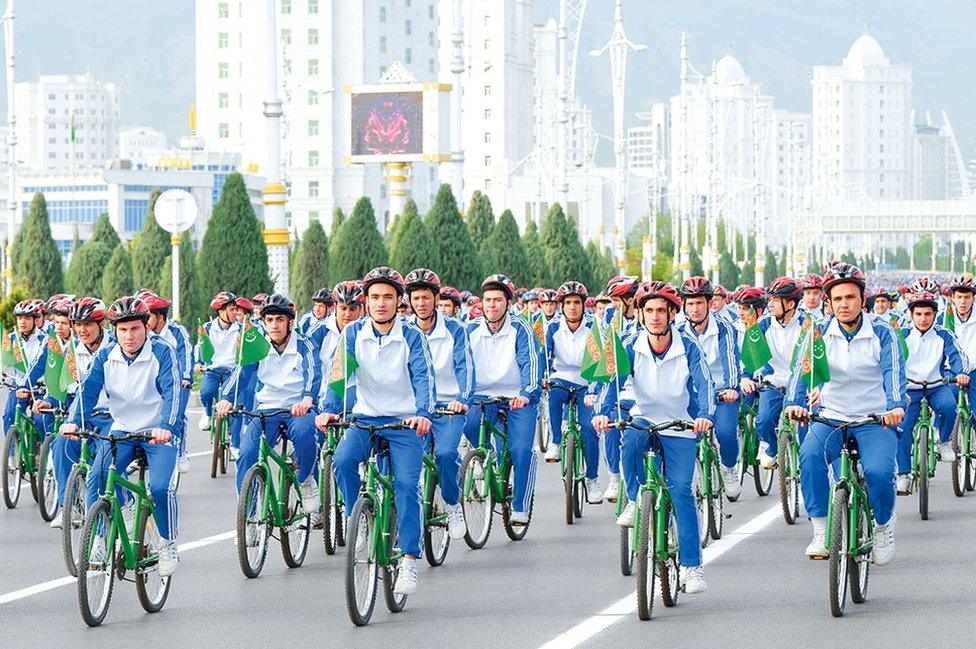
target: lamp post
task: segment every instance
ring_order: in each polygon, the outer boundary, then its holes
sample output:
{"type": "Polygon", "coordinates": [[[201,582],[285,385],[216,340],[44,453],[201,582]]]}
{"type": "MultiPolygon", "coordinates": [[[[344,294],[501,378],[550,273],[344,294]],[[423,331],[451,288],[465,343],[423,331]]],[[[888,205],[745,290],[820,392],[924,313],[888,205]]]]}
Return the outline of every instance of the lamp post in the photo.
{"type": "Polygon", "coordinates": [[[8,208],[3,257],[3,285],[5,291],[8,295],[12,287],[12,272],[10,250],[14,227],[16,222],[17,207],[16,170],[16,120],[14,90],[15,52],[14,51],[14,0],[8,0],[7,7],[3,20],[7,74],[6,82],[8,126],[7,142],[8,152],[8,208]]]}
{"type": "Polygon", "coordinates": [[[287,295],[289,290],[288,261],[289,234],[285,213],[286,189],[282,182],[281,151],[281,135],[282,101],[279,95],[277,76],[278,57],[277,53],[276,0],[266,0],[267,11],[265,24],[267,72],[265,79],[264,115],[266,119],[266,132],[268,151],[267,183],[263,191],[264,240],[268,250],[269,265],[276,293],[287,295]]]}

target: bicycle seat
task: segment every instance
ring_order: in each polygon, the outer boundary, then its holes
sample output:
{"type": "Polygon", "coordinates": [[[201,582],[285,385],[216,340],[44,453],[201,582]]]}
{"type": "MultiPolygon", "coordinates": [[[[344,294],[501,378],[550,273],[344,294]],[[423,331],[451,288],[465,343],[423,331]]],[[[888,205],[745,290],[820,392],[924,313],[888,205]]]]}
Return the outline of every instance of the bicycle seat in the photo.
{"type": "Polygon", "coordinates": [[[134,451],[133,458],[132,462],[141,467],[146,467],[148,460],[145,450],[142,446],[137,446],[134,451]]]}
{"type": "Polygon", "coordinates": [[[856,459],[859,454],[859,449],[856,437],[848,436],[846,440],[845,445],[848,451],[851,458],[856,459]]]}
{"type": "Polygon", "coordinates": [[[389,440],[385,438],[378,438],[375,443],[376,452],[379,454],[384,454],[389,453],[390,447],[389,440]]]}

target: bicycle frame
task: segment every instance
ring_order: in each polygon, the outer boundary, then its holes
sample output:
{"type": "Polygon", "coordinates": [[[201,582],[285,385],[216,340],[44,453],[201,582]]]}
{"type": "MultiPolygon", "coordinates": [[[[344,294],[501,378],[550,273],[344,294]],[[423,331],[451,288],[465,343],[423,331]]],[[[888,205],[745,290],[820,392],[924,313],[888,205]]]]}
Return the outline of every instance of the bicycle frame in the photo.
{"type": "Polygon", "coordinates": [[[847,490],[848,496],[848,530],[857,530],[857,514],[862,507],[866,514],[868,529],[867,539],[863,545],[858,545],[857,535],[852,533],[848,535],[848,551],[851,556],[858,556],[871,552],[874,542],[874,518],[863,482],[863,477],[859,469],[855,472],[852,458],[845,442],[842,448],[840,458],[841,469],[838,477],[832,489],[828,507],[827,520],[828,526],[825,542],[826,549],[830,551],[832,534],[830,528],[833,512],[833,495],[839,489],[843,488],[847,490]]]}
{"type": "Polygon", "coordinates": [[[654,553],[658,560],[665,561],[671,558],[677,554],[677,547],[670,551],[667,546],[667,522],[665,514],[671,501],[670,494],[664,476],[657,470],[657,453],[652,444],[644,458],[645,472],[645,481],[640,487],[635,505],[635,523],[632,531],[633,537],[633,548],[638,546],[638,536],[642,520],[646,513],[641,511],[640,506],[643,494],[649,491],[653,494],[654,510],[652,514],[655,526],[654,553]]]}
{"type": "Polygon", "coordinates": [[[585,458],[582,435],[578,420],[578,396],[579,390],[569,389],[562,386],[553,386],[559,389],[566,390],[570,395],[567,405],[569,406],[566,429],[560,444],[560,467],[562,478],[566,479],[566,462],[565,453],[567,436],[572,436],[574,441],[574,474],[572,478],[575,483],[584,479],[585,473],[585,458]]]}
{"type": "MultiPolygon", "coordinates": [[[[490,423],[482,407],[479,431],[479,440],[478,449],[485,454],[485,462],[486,480],[492,491],[494,501],[499,503],[507,500],[504,477],[511,462],[511,458],[507,442],[507,426],[503,425],[501,430],[490,423]],[[494,437],[498,437],[500,449],[498,460],[490,442],[494,437]]],[[[473,477],[466,478],[463,493],[470,498],[473,488],[473,477]]]]}
{"type": "MultiPolygon", "coordinates": [[[[320,478],[318,488],[320,499],[322,495],[323,483],[330,478],[322,473],[322,468],[325,463],[325,458],[330,455],[334,455],[335,451],[342,436],[336,432],[339,428],[332,426],[328,426],[325,433],[325,438],[320,448],[319,455],[319,462],[320,478]]],[[[341,506],[345,503],[337,482],[334,485],[334,491],[337,505],[341,506]]]]}
{"type": "Polygon", "coordinates": [[[120,543],[125,569],[134,570],[143,565],[154,563],[159,559],[157,555],[146,556],[141,562],[137,560],[136,547],[125,526],[121,509],[116,494],[116,488],[120,487],[133,494],[135,498],[135,512],[140,512],[145,508],[149,509],[149,514],[156,520],[156,510],[155,505],[149,496],[144,481],[144,472],[140,469],[139,482],[132,482],[121,476],[115,467],[114,456],[113,452],[113,461],[109,468],[103,499],[108,501],[112,510],[112,521],[106,541],[106,548],[110,550],[115,547],[116,540],[120,543]]]}
{"type": "Polygon", "coordinates": [[[974,458],[974,451],[971,446],[972,428],[972,414],[969,405],[966,389],[960,387],[957,403],[957,410],[958,416],[962,421],[962,428],[963,434],[958,442],[960,456],[964,458],[974,458]]]}
{"type": "Polygon", "coordinates": [[[422,495],[423,499],[422,513],[424,517],[422,524],[424,528],[437,524],[446,524],[447,518],[446,512],[429,519],[427,518],[428,512],[433,512],[434,508],[434,504],[428,496],[428,486],[433,479],[440,480],[440,475],[436,463],[436,459],[434,446],[433,433],[430,433],[430,442],[428,448],[423,457],[422,481],[423,489],[422,495]]]}
{"type": "Polygon", "coordinates": [[[269,518],[274,526],[281,527],[289,525],[305,516],[303,512],[293,518],[285,519],[285,512],[282,505],[286,500],[288,488],[294,489],[296,497],[300,500],[301,494],[296,474],[289,465],[286,457],[276,452],[268,442],[264,434],[264,424],[263,424],[259,447],[258,463],[266,473],[264,506],[261,516],[262,520],[269,518]],[[272,463],[278,467],[277,481],[272,479],[272,463]]]}
{"type": "Polygon", "coordinates": [[[719,454],[714,437],[714,427],[705,434],[701,435],[697,443],[696,450],[699,466],[702,486],[704,493],[711,497],[719,497],[723,489],[721,469],[717,473],[719,485],[711,485],[712,477],[709,468],[713,465],[720,466],[719,454]]]}
{"type": "Polygon", "coordinates": [[[759,444],[758,431],[756,430],[754,422],[758,414],[758,406],[752,407],[740,399],[739,418],[739,427],[742,432],[742,437],[740,447],[740,460],[743,464],[750,465],[754,464],[758,453],[759,444]]]}
{"type": "Polygon", "coordinates": [[[927,471],[929,480],[934,477],[937,462],[934,437],[938,433],[933,427],[932,412],[928,402],[927,395],[923,389],[923,395],[918,420],[912,433],[913,435],[911,462],[912,475],[917,478],[919,474],[921,447],[918,432],[924,425],[929,429],[928,447],[924,452],[928,453],[929,458],[927,471]]]}
{"type": "Polygon", "coordinates": [[[401,556],[398,551],[394,556],[390,551],[389,525],[394,493],[393,477],[379,469],[376,459],[377,454],[373,452],[366,465],[366,475],[360,495],[370,500],[373,506],[374,516],[374,522],[370,544],[371,555],[375,558],[379,567],[386,567],[397,562],[401,556]]]}
{"type": "Polygon", "coordinates": [[[34,448],[39,445],[41,436],[39,431],[32,417],[23,411],[18,405],[15,409],[15,417],[13,427],[20,432],[18,440],[18,460],[24,474],[33,474],[36,470],[34,448]]]}
{"type": "MultiPolygon", "coordinates": [[[[798,464],[800,444],[799,441],[799,432],[797,427],[787,415],[784,408],[781,414],[779,424],[777,430],[777,438],[787,435],[789,439],[793,462],[789,463],[781,462],[779,468],[782,471],[796,467],[798,473],[798,464]]],[[[788,477],[794,477],[791,472],[788,477]]]]}

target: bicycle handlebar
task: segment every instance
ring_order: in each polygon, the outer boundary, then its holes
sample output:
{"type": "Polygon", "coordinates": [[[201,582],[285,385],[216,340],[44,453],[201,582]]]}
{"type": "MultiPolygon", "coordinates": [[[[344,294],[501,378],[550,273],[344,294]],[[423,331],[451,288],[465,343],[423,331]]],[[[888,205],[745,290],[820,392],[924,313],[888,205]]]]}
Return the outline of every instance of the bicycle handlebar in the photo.
{"type": "Polygon", "coordinates": [[[472,403],[482,409],[488,406],[493,405],[507,404],[515,397],[493,397],[483,400],[477,400],[472,403]]]}
{"type": "Polygon", "coordinates": [[[325,425],[328,427],[343,428],[356,427],[367,431],[373,433],[384,430],[403,429],[411,428],[406,421],[399,420],[385,424],[373,425],[361,423],[355,418],[348,418],[350,419],[332,421],[325,425]]]}
{"type": "Polygon", "coordinates": [[[689,430],[693,429],[693,423],[682,420],[673,420],[659,424],[644,425],[636,423],[631,419],[610,422],[609,426],[622,429],[629,427],[652,433],[667,430],[689,430]]]}
{"type": "Polygon", "coordinates": [[[813,423],[821,423],[829,426],[837,430],[841,430],[845,432],[851,429],[860,427],[871,424],[883,424],[885,414],[875,414],[868,415],[860,419],[849,422],[844,422],[840,423],[830,420],[819,415],[810,415],[809,421],[813,423]]]}
{"type": "Polygon", "coordinates": [[[242,416],[256,417],[261,419],[265,419],[282,415],[291,415],[291,408],[281,408],[262,412],[260,411],[248,411],[243,406],[239,406],[230,411],[229,416],[242,416]]]}
{"type": "Polygon", "coordinates": [[[955,382],[955,379],[944,377],[935,381],[918,381],[910,379],[907,379],[907,382],[916,385],[921,386],[922,390],[932,387],[942,385],[947,385],[955,382]]]}
{"type": "Polygon", "coordinates": [[[566,385],[552,382],[549,383],[545,390],[560,389],[566,392],[572,396],[574,396],[588,389],[587,385],[570,387],[566,385]]]}
{"type": "Polygon", "coordinates": [[[153,437],[151,433],[143,432],[144,431],[128,433],[121,435],[100,435],[98,427],[90,431],[80,430],[74,435],[83,438],[94,438],[99,440],[112,442],[133,441],[152,441],[153,437]]]}

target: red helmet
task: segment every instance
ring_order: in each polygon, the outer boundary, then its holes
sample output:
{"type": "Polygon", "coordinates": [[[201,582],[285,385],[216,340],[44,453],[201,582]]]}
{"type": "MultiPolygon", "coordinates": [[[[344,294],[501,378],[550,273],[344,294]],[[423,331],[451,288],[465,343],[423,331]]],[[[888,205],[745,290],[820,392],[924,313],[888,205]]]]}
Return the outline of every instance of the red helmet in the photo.
{"type": "Polygon", "coordinates": [[[50,296],[44,306],[46,312],[53,313],[53,308],[56,304],[60,303],[66,299],[72,301],[75,299],[74,295],[61,293],[50,296]]]}
{"type": "Polygon", "coordinates": [[[827,267],[824,274],[823,289],[827,295],[834,286],[845,283],[854,283],[863,290],[866,285],[866,280],[864,274],[858,267],[846,262],[837,262],[827,267]]]}
{"type": "Polygon", "coordinates": [[[919,293],[924,292],[939,293],[939,284],[927,276],[921,276],[912,285],[910,289],[912,293],[919,293]]]}
{"type": "Polygon", "coordinates": [[[461,294],[456,288],[449,286],[441,287],[438,297],[442,300],[450,300],[456,307],[460,307],[461,303],[461,294]]]}
{"type": "Polygon", "coordinates": [[[482,292],[489,290],[500,290],[505,293],[508,300],[513,301],[515,290],[515,285],[508,277],[502,274],[491,274],[482,283],[482,292]]]}
{"type": "Polygon", "coordinates": [[[743,286],[737,289],[731,299],[737,304],[757,309],[765,309],[767,305],[767,297],[764,289],[760,287],[743,286]]]}
{"type": "Polygon", "coordinates": [[[42,317],[44,314],[44,302],[36,299],[29,299],[27,300],[23,300],[16,304],[14,308],[14,316],[23,316],[42,317]]]}
{"type": "Polygon", "coordinates": [[[440,291],[441,282],[438,275],[429,269],[423,268],[418,268],[411,271],[405,278],[406,290],[408,294],[415,290],[427,288],[432,291],[436,296],[440,291]]]}
{"type": "Polygon", "coordinates": [[[251,300],[256,306],[260,306],[267,299],[268,295],[262,292],[259,292],[252,297],[251,300]]]}
{"type": "Polygon", "coordinates": [[[70,315],[70,320],[74,322],[85,322],[100,323],[106,318],[106,309],[103,301],[99,299],[91,297],[83,297],[74,302],[70,315]]]}
{"type": "Polygon", "coordinates": [[[386,266],[382,266],[370,270],[364,277],[362,281],[362,285],[364,293],[368,293],[369,288],[373,285],[379,283],[384,283],[393,287],[399,297],[403,297],[405,290],[405,285],[404,280],[400,273],[394,269],[386,266]]]}
{"type": "Polygon", "coordinates": [[[146,303],[152,313],[160,313],[164,315],[168,314],[168,311],[171,305],[171,301],[167,299],[154,294],[142,298],[146,303]]]}
{"type": "Polygon", "coordinates": [[[973,278],[962,276],[957,276],[948,284],[948,288],[952,291],[964,291],[972,293],[976,293],[976,282],[974,282],[973,278]]]}
{"type": "Polygon", "coordinates": [[[938,298],[936,294],[928,291],[922,291],[911,294],[908,300],[908,309],[912,311],[915,307],[922,306],[929,306],[934,310],[938,310],[938,298]]]}
{"type": "Polygon", "coordinates": [[[210,304],[210,308],[216,311],[218,311],[224,308],[230,304],[235,304],[236,300],[236,295],[228,291],[221,291],[214,296],[210,304]]]}
{"type": "Polygon", "coordinates": [[[468,319],[471,320],[482,316],[484,312],[481,304],[478,303],[471,306],[468,312],[468,319]]]}
{"type": "Polygon", "coordinates": [[[823,278],[819,275],[811,273],[804,276],[799,282],[804,290],[809,289],[823,289],[823,278]]]}
{"type": "Polygon", "coordinates": [[[141,288],[132,295],[145,300],[149,296],[154,296],[158,295],[157,292],[152,289],[148,288],[141,288]]]}
{"type": "Polygon", "coordinates": [[[249,314],[253,314],[255,309],[253,302],[245,297],[239,295],[236,300],[236,306],[244,311],[249,314]]]}
{"type": "Polygon", "coordinates": [[[662,281],[651,281],[642,283],[637,290],[635,294],[635,301],[639,310],[649,300],[655,298],[660,298],[666,300],[677,309],[681,308],[682,302],[677,290],[672,284],[662,281]]]}
{"type": "Polygon", "coordinates": [[[707,278],[700,276],[693,276],[685,280],[679,288],[679,293],[682,298],[701,296],[711,299],[715,293],[712,283],[707,278]]]}
{"type": "Polygon", "coordinates": [[[557,300],[557,292],[551,289],[542,289],[539,293],[539,302],[553,302],[557,300]]]}
{"type": "Polygon", "coordinates": [[[561,304],[565,299],[571,295],[577,295],[585,303],[588,299],[588,292],[586,288],[582,283],[574,281],[567,281],[560,286],[556,293],[555,299],[561,304]]]}
{"type": "Polygon", "coordinates": [[[714,295],[722,297],[724,299],[728,299],[729,293],[727,289],[723,285],[719,284],[714,284],[714,295]]]}
{"type": "Polygon", "coordinates": [[[617,276],[612,278],[608,281],[605,293],[610,296],[623,298],[635,296],[638,289],[639,282],[637,277],[629,276],[617,276]]]}
{"type": "Polygon", "coordinates": [[[69,316],[74,301],[73,297],[67,296],[55,302],[49,301],[47,309],[50,314],[54,315],[69,316]]]}
{"type": "Polygon", "coordinates": [[[592,297],[588,297],[584,302],[584,304],[585,308],[590,309],[594,309],[596,306],[596,299],[592,297]]]}
{"type": "Polygon", "coordinates": [[[365,295],[362,287],[362,283],[356,280],[341,282],[334,287],[332,295],[335,302],[339,304],[354,305],[362,305],[365,301],[365,295]]]}
{"type": "Polygon", "coordinates": [[[776,297],[798,301],[802,295],[803,287],[792,278],[788,277],[778,277],[768,286],[767,293],[769,297],[776,297]]]}
{"type": "Polygon", "coordinates": [[[115,301],[108,310],[108,318],[113,325],[134,320],[148,321],[150,314],[150,310],[147,304],[143,299],[130,296],[125,296],[115,301]]]}

